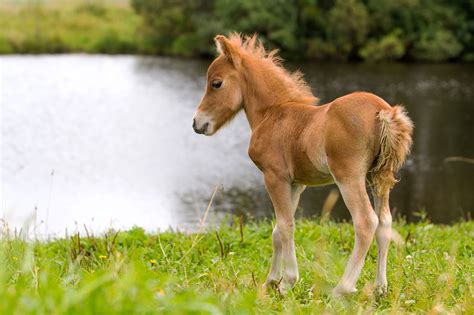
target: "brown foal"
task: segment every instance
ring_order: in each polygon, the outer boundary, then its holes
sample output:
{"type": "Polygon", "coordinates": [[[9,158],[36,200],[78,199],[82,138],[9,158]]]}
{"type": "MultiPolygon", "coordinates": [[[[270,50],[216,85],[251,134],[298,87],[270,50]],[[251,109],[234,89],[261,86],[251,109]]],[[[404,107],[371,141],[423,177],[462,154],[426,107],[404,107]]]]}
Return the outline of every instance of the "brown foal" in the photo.
{"type": "Polygon", "coordinates": [[[387,289],[386,268],[392,221],[389,205],[389,193],[396,181],[395,174],[403,164],[411,146],[413,125],[402,107],[390,105],[378,96],[362,91],[343,96],[325,105],[315,106],[318,100],[313,95],[299,72],[290,73],[285,70],[275,52],[267,53],[255,36],[242,38],[239,34],[232,34],[228,37],[220,35],[214,38],[220,54],[208,68],[206,91],[194,117],[193,126],[195,132],[206,135],[212,135],[235,116],[242,108],[245,112],[252,132],[248,154],[263,174],[266,187],[274,207],[276,218],[276,225],[273,231],[273,256],[270,270],[265,285],[276,284],[281,293],[295,284],[299,277],[294,244],[294,216],[301,194],[307,185],[337,184],[353,219],[355,234],[355,244],[343,276],[332,292],[336,295],[356,292],[356,283],[362,269],[367,252],[375,235],[378,248],[378,263],[375,284],[378,293],[385,293],[387,289]],[[374,199],[375,212],[372,207],[366,188],[366,181],[370,185],[374,199]]]}

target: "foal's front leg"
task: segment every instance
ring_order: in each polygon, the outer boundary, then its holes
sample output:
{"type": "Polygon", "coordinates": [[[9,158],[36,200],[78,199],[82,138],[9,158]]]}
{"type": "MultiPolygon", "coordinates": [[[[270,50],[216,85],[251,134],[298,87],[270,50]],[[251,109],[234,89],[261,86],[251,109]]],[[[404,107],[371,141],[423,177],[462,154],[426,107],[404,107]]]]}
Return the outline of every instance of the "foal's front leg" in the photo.
{"type": "Polygon", "coordinates": [[[305,186],[299,185],[292,185],[285,180],[278,177],[272,174],[265,174],[265,183],[274,207],[276,218],[276,225],[272,233],[273,250],[272,264],[265,285],[275,284],[279,285],[278,289],[282,292],[289,288],[293,287],[299,276],[294,245],[294,216],[299,200],[301,192],[304,190],[305,186]]]}

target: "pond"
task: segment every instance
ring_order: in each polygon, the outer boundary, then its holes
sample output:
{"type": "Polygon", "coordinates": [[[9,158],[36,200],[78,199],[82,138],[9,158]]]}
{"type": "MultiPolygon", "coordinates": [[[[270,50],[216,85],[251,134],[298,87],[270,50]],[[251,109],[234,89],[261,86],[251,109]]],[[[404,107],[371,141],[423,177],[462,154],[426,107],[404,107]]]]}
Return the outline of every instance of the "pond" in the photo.
{"type": "MultiPolygon", "coordinates": [[[[91,230],[102,231],[111,227],[122,230],[137,224],[149,230],[173,228],[194,229],[202,216],[216,186],[217,192],[206,223],[211,224],[232,216],[261,218],[273,216],[272,207],[265,191],[260,173],[247,156],[250,129],[243,114],[212,138],[193,133],[191,120],[203,92],[208,61],[127,56],[56,55],[52,56],[9,56],[0,58],[1,124],[1,208],[4,218],[12,228],[27,224],[41,234],[60,234],[87,226],[91,230]]],[[[400,181],[390,196],[392,211],[411,220],[416,219],[422,209],[433,222],[447,223],[471,216],[474,208],[474,164],[449,157],[474,158],[474,66],[470,64],[333,64],[302,63],[287,65],[291,69],[301,68],[314,92],[324,103],[351,91],[364,90],[376,93],[392,104],[404,104],[415,123],[414,145],[412,153],[399,175],[400,181]]],[[[336,185],[319,188],[309,188],[304,192],[297,216],[319,215],[328,194],[336,185]]],[[[331,215],[336,219],[348,219],[348,213],[340,197],[331,215]]]]}

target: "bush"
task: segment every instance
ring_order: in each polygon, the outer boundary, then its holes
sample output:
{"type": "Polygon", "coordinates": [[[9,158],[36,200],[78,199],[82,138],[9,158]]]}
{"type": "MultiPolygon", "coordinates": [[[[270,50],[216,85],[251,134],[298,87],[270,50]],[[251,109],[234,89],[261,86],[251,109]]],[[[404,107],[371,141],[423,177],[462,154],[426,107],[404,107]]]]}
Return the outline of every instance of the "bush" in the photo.
{"type": "Polygon", "coordinates": [[[395,60],[401,58],[405,53],[405,48],[403,40],[401,37],[401,30],[397,30],[377,40],[372,40],[368,41],[367,45],[362,48],[359,52],[360,56],[365,60],[370,61],[391,60],[395,60]]]}
{"type": "Polygon", "coordinates": [[[97,39],[92,48],[92,51],[100,53],[119,54],[131,53],[136,52],[136,44],[132,41],[126,38],[122,38],[117,31],[113,30],[107,30],[102,36],[97,39]]]}
{"type": "Polygon", "coordinates": [[[6,38],[0,37],[0,54],[10,54],[14,53],[14,50],[11,44],[6,38]]]}
{"type": "Polygon", "coordinates": [[[418,60],[435,61],[441,61],[451,59],[459,56],[463,48],[462,46],[456,38],[450,31],[444,30],[438,30],[434,31],[426,31],[421,34],[419,41],[415,43],[414,48],[412,53],[414,58],[418,60]]]}
{"type": "Polygon", "coordinates": [[[333,8],[329,11],[328,18],[327,38],[333,44],[336,49],[336,58],[346,59],[354,54],[357,48],[365,42],[368,31],[368,14],[364,5],[356,0],[337,0],[333,8]]]}

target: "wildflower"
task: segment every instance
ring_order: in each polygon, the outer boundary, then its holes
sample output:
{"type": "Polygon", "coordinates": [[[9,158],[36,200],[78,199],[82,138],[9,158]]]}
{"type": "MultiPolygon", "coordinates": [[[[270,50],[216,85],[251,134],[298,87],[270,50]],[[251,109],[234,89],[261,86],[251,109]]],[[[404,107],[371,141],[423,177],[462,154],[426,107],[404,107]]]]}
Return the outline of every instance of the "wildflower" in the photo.
{"type": "Polygon", "coordinates": [[[165,294],[165,293],[162,289],[158,289],[160,290],[157,290],[155,294],[156,298],[160,298],[164,296],[165,294]]]}
{"type": "Polygon", "coordinates": [[[14,256],[11,258],[16,261],[17,259],[18,261],[18,257],[14,256]]]}
{"type": "Polygon", "coordinates": [[[444,252],[443,255],[445,260],[449,260],[450,257],[448,253],[446,252],[444,252]]]}
{"type": "Polygon", "coordinates": [[[407,305],[411,305],[415,303],[417,301],[413,300],[406,300],[405,303],[407,305]]]}
{"type": "Polygon", "coordinates": [[[155,259],[150,259],[149,262],[153,265],[157,265],[157,260],[155,259]]]}
{"type": "Polygon", "coordinates": [[[413,260],[413,257],[411,255],[407,255],[406,258],[406,260],[411,261],[413,260]]]}
{"type": "Polygon", "coordinates": [[[102,259],[107,259],[107,256],[103,255],[100,255],[99,258],[102,259]]]}

